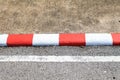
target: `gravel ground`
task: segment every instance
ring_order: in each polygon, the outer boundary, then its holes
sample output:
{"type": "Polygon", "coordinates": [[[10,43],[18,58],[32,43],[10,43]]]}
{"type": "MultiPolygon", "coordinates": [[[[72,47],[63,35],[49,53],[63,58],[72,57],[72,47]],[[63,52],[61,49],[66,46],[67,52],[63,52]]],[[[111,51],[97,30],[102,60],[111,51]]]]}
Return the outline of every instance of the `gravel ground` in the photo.
{"type": "Polygon", "coordinates": [[[63,33],[68,32],[72,33],[89,32],[120,32],[120,26],[119,28],[120,22],[120,13],[119,15],[120,9],[120,0],[58,0],[60,1],[56,0],[0,0],[0,33],[63,33]]]}

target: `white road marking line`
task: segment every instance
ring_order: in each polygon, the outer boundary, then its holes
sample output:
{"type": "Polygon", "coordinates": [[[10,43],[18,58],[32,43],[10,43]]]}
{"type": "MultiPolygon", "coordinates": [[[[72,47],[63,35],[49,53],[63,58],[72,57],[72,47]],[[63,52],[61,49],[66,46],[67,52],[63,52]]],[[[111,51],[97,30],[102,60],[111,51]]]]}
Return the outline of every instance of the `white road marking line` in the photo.
{"type": "Polygon", "coordinates": [[[18,55],[9,56],[5,55],[7,56],[0,56],[0,62],[17,62],[15,61],[20,62],[120,62],[120,56],[41,56],[27,55],[26,56],[18,55]]]}

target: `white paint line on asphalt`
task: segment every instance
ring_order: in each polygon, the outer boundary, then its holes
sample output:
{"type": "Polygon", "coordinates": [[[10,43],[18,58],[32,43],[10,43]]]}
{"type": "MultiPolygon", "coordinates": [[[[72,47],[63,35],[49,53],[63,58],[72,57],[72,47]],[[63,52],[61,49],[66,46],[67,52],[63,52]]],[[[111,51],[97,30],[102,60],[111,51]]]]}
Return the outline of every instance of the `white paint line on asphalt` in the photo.
{"type": "Polygon", "coordinates": [[[7,56],[0,56],[0,62],[17,62],[15,61],[20,62],[120,62],[120,56],[38,56],[30,55],[26,56],[28,55],[24,56],[20,55],[9,56],[5,55],[7,56]]]}

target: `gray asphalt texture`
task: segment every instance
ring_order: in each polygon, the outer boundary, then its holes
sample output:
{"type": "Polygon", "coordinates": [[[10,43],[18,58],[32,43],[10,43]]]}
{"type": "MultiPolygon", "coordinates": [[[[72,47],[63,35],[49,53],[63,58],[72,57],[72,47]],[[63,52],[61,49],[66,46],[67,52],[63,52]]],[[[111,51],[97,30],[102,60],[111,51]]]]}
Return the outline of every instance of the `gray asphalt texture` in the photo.
{"type": "MultiPolygon", "coordinates": [[[[86,63],[71,63],[73,62],[68,63],[62,62],[64,63],[50,63],[26,62],[0,62],[0,80],[120,80],[120,63],[111,62],[107,63],[109,62],[101,63],[103,62],[93,63],[88,62],[86,63]]],[[[64,56],[66,55],[71,56],[78,56],[76,55],[83,56],[120,56],[120,47],[118,46],[98,46],[80,47],[68,47],[64,46],[58,47],[54,46],[52,46],[47,47],[1,47],[0,50],[0,55],[30,55],[47,56],[51,55],[64,56]]]]}

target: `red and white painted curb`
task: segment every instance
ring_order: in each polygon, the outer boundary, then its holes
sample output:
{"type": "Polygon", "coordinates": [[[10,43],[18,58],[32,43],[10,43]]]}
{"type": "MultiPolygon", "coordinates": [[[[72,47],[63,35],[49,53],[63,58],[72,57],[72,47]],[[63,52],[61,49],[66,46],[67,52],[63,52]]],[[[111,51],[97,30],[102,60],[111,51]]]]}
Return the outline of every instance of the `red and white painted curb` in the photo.
{"type": "Polygon", "coordinates": [[[74,33],[68,34],[63,33],[59,34],[0,34],[0,46],[52,46],[56,45],[63,46],[87,46],[102,45],[120,45],[120,33],[74,33]]]}

